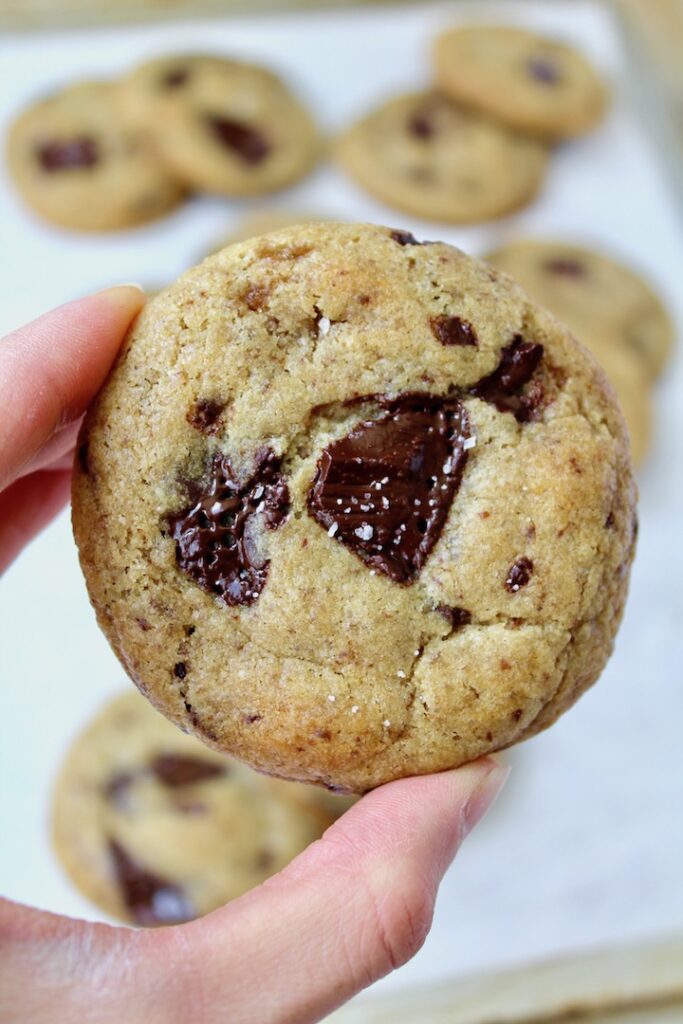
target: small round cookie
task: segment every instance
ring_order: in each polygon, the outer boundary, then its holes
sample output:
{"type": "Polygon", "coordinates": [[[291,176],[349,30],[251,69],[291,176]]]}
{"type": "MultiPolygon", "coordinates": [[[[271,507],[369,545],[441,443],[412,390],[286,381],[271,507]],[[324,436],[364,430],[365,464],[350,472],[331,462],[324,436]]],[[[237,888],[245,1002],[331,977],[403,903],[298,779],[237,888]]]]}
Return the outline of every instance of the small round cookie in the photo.
{"type": "Polygon", "coordinates": [[[434,49],[434,62],[437,85],[452,99],[498,119],[513,128],[534,134],[551,141],[580,135],[592,129],[602,117],[606,106],[607,96],[605,85],[585,57],[572,47],[515,27],[479,25],[468,25],[447,31],[437,38],[434,49]]]}
{"type": "Polygon", "coordinates": [[[103,231],[130,227],[162,216],[182,201],[184,190],[153,153],[145,132],[124,125],[115,97],[117,87],[109,82],[93,81],[73,85],[40,101],[22,114],[11,127],[7,145],[7,157],[11,174],[18,189],[29,206],[48,221],[66,228],[89,231],[103,231]]]}
{"type": "Polygon", "coordinates": [[[490,263],[514,277],[532,297],[560,318],[580,340],[596,351],[609,346],[633,356],[640,362],[648,379],[660,376],[670,355],[674,339],[673,323],[661,300],[639,274],[605,254],[571,243],[554,240],[524,239],[500,247],[485,257],[490,263]]]}
{"type": "Polygon", "coordinates": [[[152,60],[138,67],[120,85],[120,101],[127,117],[134,123],[147,126],[153,135],[159,154],[176,175],[196,190],[232,196],[251,196],[274,191],[299,179],[311,169],[319,154],[320,144],[312,117],[277,76],[264,68],[228,59],[203,55],[174,55],[152,60]]]}
{"type": "Polygon", "coordinates": [[[349,128],[337,142],[336,155],[343,168],[364,188],[384,203],[419,217],[442,222],[465,223],[482,221],[504,215],[528,203],[536,194],[544,178],[548,157],[547,148],[534,140],[519,136],[493,121],[459,107],[437,92],[418,92],[392,99],[349,128]]]}
{"type": "Polygon", "coordinates": [[[361,791],[398,777],[446,769],[521,740],[550,724],[597,678],[608,656],[623,607],[634,541],[634,486],[625,427],[608,381],[589,352],[506,276],[443,243],[419,243],[407,232],[368,225],[308,224],[233,245],[190,271],[143,309],[109,380],[89,412],[81,433],[73,494],[73,521],[81,562],[100,624],[131,677],[164,713],[215,746],[273,774],[361,791]]]}
{"type": "Polygon", "coordinates": [[[266,778],[214,752],[170,724],[133,690],[112,700],[75,740],[60,772],[53,799],[53,834],[56,851],[69,876],[81,891],[111,915],[141,925],[171,924],[203,915],[266,880],[308,846],[350,805],[348,800],[315,788],[266,778]]]}

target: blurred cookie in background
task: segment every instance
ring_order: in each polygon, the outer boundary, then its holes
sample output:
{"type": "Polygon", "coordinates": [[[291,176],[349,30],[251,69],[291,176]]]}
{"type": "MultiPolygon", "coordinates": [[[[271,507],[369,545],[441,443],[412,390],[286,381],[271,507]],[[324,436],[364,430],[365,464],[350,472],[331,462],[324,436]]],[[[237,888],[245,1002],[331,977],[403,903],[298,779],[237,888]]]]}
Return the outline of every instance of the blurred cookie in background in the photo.
{"type": "Polygon", "coordinates": [[[7,160],[14,183],[28,205],[45,220],[69,229],[91,231],[122,229],[158,218],[176,206],[184,197],[184,189],[156,156],[145,131],[127,126],[116,100],[116,85],[105,81],[90,81],[72,85],[41,100],[21,114],[10,128],[7,144],[7,160]]]}
{"type": "Polygon", "coordinates": [[[635,462],[641,462],[649,446],[651,411],[650,386],[664,368],[672,350],[674,335],[672,322],[662,302],[650,286],[634,271],[602,253],[564,241],[527,239],[506,244],[484,257],[494,266],[515,278],[530,295],[563,321],[596,356],[608,374],[618,395],[629,427],[635,462]]]}
{"type": "Polygon", "coordinates": [[[53,836],[58,857],[77,888],[110,915],[143,926],[175,923],[199,917],[254,887],[284,867],[320,835],[353,801],[312,787],[267,778],[211,750],[173,726],[133,689],[111,701],[75,740],[58,775],[53,804],[53,836]]]}
{"type": "Polygon", "coordinates": [[[160,158],[190,189],[230,196],[249,196],[275,191],[299,179],[312,168],[320,152],[320,141],[311,115],[275,73],[264,68],[222,57],[196,54],[163,56],[136,67],[120,84],[120,104],[128,121],[151,131],[160,158]]]}
{"type": "Polygon", "coordinates": [[[534,134],[550,141],[574,137],[590,131],[602,118],[607,102],[607,89],[601,78],[585,57],[575,49],[562,43],[516,27],[497,25],[465,25],[445,32],[436,39],[433,55],[436,79],[439,87],[454,100],[498,119],[516,129],[534,134]]]}
{"type": "Polygon", "coordinates": [[[529,293],[564,321],[589,348],[594,335],[596,343],[607,343],[637,356],[649,378],[656,378],[662,371],[672,350],[674,334],[672,321],[661,300],[640,275],[621,263],[597,251],[562,241],[529,239],[514,242],[496,249],[486,257],[488,261],[517,279],[529,293]]]}
{"type": "Polygon", "coordinates": [[[515,133],[495,121],[464,109],[434,90],[407,94],[389,100],[349,128],[338,141],[336,151],[338,161],[356,182],[381,201],[400,210],[426,219],[452,223],[478,222],[501,216],[525,205],[536,195],[544,179],[548,160],[548,150],[543,144],[515,133]]]}

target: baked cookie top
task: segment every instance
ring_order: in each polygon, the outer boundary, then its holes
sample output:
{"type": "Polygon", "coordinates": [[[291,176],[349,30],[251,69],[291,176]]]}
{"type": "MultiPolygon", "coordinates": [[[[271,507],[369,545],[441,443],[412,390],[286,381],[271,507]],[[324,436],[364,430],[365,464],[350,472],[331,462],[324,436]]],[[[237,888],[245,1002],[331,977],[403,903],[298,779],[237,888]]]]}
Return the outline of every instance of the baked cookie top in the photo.
{"type": "Polygon", "coordinates": [[[579,51],[565,44],[516,27],[485,25],[468,25],[447,30],[437,38],[434,49],[434,65],[437,83],[453,99],[497,118],[515,128],[533,133],[550,140],[580,135],[592,129],[603,116],[607,99],[605,85],[593,67],[579,51]]]}
{"type": "Polygon", "coordinates": [[[171,924],[203,915],[257,885],[284,866],[316,838],[348,805],[348,801],[312,787],[265,778],[213,751],[171,725],[133,690],[112,700],[75,740],[58,776],[53,803],[53,835],[58,856],[77,887],[111,915],[141,925],[171,924]]]}
{"type": "Polygon", "coordinates": [[[84,572],[100,624],[132,678],[162,711],[209,742],[267,772],[359,791],[400,776],[445,769],[515,742],[549,724],[595,680],[609,654],[624,600],[634,537],[634,488],[624,425],[607,380],[589,353],[506,276],[440,242],[418,243],[408,232],[367,225],[307,224],[229,247],[190,271],[146,306],[82,430],[73,493],[74,528],[84,572]]]}
{"type": "Polygon", "coordinates": [[[39,101],[19,116],[10,129],[7,146],[9,168],[15,184],[28,204],[46,220],[67,228],[96,231],[123,228],[154,219],[164,214],[182,199],[184,190],[157,158],[144,131],[129,126],[122,117],[116,99],[116,85],[102,81],[90,81],[70,86],[39,101]]]}
{"type": "Polygon", "coordinates": [[[622,263],[598,251],[569,242],[551,239],[521,239],[499,247],[486,257],[489,262],[513,276],[530,295],[566,323],[579,339],[589,346],[599,358],[602,350],[607,346],[637,358],[649,380],[660,376],[670,355],[674,339],[673,323],[663,303],[643,277],[622,263]]]}
{"type": "Polygon", "coordinates": [[[262,67],[225,58],[206,55],[170,55],[149,61],[133,70],[120,84],[120,102],[127,118],[150,127],[159,154],[169,167],[193,189],[234,196],[249,196],[273,191],[295,181],[311,169],[320,152],[320,143],[310,114],[277,75],[262,67]]]}
{"type": "Polygon", "coordinates": [[[542,144],[509,131],[505,126],[460,107],[439,93],[427,90],[390,99],[349,128],[336,143],[336,157],[348,174],[377,198],[391,206],[423,218],[456,223],[476,222],[500,216],[522,206],[533,198],[543,181],[549,154],[542,144]]]}

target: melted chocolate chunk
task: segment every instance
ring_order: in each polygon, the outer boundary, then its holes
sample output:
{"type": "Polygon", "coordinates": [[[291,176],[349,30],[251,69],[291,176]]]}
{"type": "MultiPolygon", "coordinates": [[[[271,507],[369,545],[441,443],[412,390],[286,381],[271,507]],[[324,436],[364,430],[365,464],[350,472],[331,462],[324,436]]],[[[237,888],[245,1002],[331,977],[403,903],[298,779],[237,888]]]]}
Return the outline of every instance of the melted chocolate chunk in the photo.
{"type": "Polygon", "coordinates": [[[557,275],[571,277],[583,277],[586,273],[586,268],[584,264],[577,259],[566,257],[557,257],[545,261],[543,265],[543,269],[548,272],[557,275]]]}
{"type": "Polygon", "coordinates": [[[550,59],[546,57],[537,56],[529,59],[527,63],[528,70],[532,77],[542,84],[553,85],[557,84],[561,77],[560,71],[555,63],[550,59]]]}
{"type": "Polygon", "coordinates": [[[175,677],[182,680],[186,677],[187,673],[187,668],[186,663],[182,662],[177,662],[174,666],[173,672],[175,677]]]}
{"type": "Polygon", "coordinates": [[[439,342],[445,346],[476,346],[478,342],[477,335],[471,323],[457,316],[442,315],[434,318],[430,321],[432,331],[439,342]]]}
{"type": "Polygon", "coordinates": [[[401,246],[417,245],[421,245],[423,244],[416,239],[411,232],[403,230],[396,230],[391,232],[390,237],[401,246]]]}
{"type": "Polygon", "coordinates": [[[36,156],[43,170],[49,173],[66,170],[89,168],[94,166],[99,160],[99,150],[97,142],[92,136],[80,136],[67,139],[52,139],[43,143],[36,148],[36,156]]]}
{"type": "Polygon", "coordinates": [[[218,115],[207,115],[207,122],[214,136],[221,144],[235,153],[247,164],[255,165],[261,162],[269,155],[271,148],[265,137],[258,131],[247,124],[218,115]]]}
{"type": "Polygon", "coordinates": [[[177,923],[190,920],[196,915],[185,893],[176,885],[149,871],[137,862],[117,840],[109,839],[109,848],[122,896],[127,907],[136,923],[146,926],[177,923]]]}
{"type": "Polygon", "coordinates": [[[465,608],[440,604],[437,606],[436,610],[449,621],[455,631],[471,622],[471,613],[465,608]]]}
{"type": "Polygon", "coordinates": [[[167,72],[162,79],[162,85],[168,89],[174,89],[185,85],[189,79],[190,73],[188,67],[178,67],[167,72]]]}
{"type": "Polygon", "coordinates": [[[169,788],[175,788],[193,784],[205,780],[222,776],[226,770],[224,766],[192,756],[184,756],[173,754],[158,754],[150,764],[150,769],[160,783],[169,788]]]}
{"type": "Polygon", "coordinates": [[[511,593],[516,593],[523,587],[527,585],[533,573],[533,564],[531,560],[523,556],[511,566],[508,572],[505,582],[505,588],[511,593]]]}
{"type": "Polygon", "coordinates": [[[263,451],[258,459],[254,474],[244,485],[235,478],[229,459],[216,453],[211,464],[208,479],[190,506],[167,518],[176,547],[176,560],[179,568],[204,590],[217,596],[227,605],[249,605],[256,601],[266,582],[270,562],[259,553],[254,529],[260,517],[267,529],[277,529],[287,515],[289,508],[289,491],[280,469],[281,460],[270,451],[263,451]]]}
{"type": "Polygon", "coordinates": [[[522,393],[522,388],[530,381],[542,358],[544,350],[542,344],[525,342],[521,335],[516,335],[511,343],[502,350],[499,365],[492,373],[482,379],[470,389],[470,394],[495,405],[500,412],[511,412],[519,422],[525,422],[530,419],[541,397],[540,392],[536,392],[526,395],[522,393]]]}
{"type": "Polygon", "coordinates": [[[225,407],[224,403],[214,399],[198,399],[188,412],[187,416],[187,420],[194,428],[203,433],[211,435],[217,433],[220,426],[220,417],[225,407]]]}
{"type": "Polygon", "coordinates": [[[309,514],[335,539],[347,547],[369,567],[404,585],[413,582],[439,537],[460,482],[467,458],[464,443],[470,434],[468,416],[459,399],[411,393],[393,400],[379,399],[385,410],[377,419],[360,422],[347,436],[334,442],[322,452],[308,499],[309,514]]]}

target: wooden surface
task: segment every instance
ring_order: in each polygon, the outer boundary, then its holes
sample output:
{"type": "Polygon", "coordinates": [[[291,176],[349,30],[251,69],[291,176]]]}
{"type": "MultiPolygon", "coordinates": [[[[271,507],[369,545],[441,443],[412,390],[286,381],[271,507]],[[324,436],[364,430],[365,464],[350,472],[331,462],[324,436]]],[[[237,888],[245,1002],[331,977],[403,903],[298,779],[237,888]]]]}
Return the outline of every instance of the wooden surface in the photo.
{"type": "Polygon", "coordinates": [[[574,1021],[602,1024],[683,1024],[683,935],[647,946],[601,951],[575,958],[558,960],[493,975],[488,974],[388,997],[361,998],[329,1017],[329,1024],[545,1024],[574,1021]]]}

